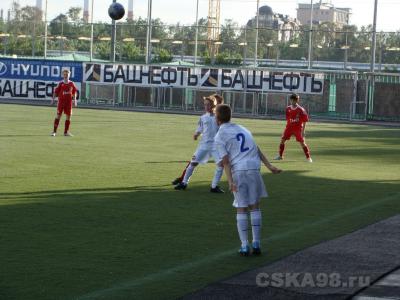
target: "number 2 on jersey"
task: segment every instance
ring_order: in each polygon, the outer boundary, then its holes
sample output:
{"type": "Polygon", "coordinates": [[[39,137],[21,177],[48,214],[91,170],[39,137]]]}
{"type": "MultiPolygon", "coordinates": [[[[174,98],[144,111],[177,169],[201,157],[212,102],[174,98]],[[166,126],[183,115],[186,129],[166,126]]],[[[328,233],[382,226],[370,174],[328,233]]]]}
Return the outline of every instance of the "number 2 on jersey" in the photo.
{"type": "Polygon", "coordinates": [[[241,141],[241,145],[240,150],[241,152],[245,152],[249,150],[250,149],[249,147],[245,147],[245,135],[242,133],[240,133],[236,135],[236,137],[237,141],[241,141]]]}

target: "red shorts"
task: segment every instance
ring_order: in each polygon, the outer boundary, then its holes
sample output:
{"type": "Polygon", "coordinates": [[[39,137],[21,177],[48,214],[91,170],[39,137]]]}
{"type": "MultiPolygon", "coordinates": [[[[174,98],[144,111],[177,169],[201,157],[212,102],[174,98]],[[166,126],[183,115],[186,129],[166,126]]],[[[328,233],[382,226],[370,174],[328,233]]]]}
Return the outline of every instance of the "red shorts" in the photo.
{"type": "Polygon", "coordinates": [[[57,114],[61,115],[63,112],[67,115],[70,116],[72,113],[72,101],[59,100],[58,102],[57,109],[57,114]]]}
{"type": "Polygon", "coordinates": [[[302,129],[301,127],[299,128],[286,128],[282,136],[282,139],[286,140],[290,140],[290,139],[293,134],[296,138],[296,141],[303,143],[304,141],[304,139],[302,135],[302,129]]]}

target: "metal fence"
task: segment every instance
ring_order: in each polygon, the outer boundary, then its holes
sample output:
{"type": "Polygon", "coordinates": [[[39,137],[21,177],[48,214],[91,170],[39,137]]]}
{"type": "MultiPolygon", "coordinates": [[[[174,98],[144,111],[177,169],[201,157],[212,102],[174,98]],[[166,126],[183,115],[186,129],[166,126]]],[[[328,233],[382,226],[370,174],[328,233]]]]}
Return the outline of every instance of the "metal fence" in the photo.
{"type": "MultiPolygon", "coordinates": [[[[400,121],[400,74],[389,74],[381,73],[375,74],[351,72],[342,72],[324,71],[324,92],[320,95],[301,95],[301,103],[307,109],[311,116],[323,119],[350,120],[367,120],[400,121]]],[[[131,86],[122,84],[114,85],[107,85],[95,83],[87,83],[82,86],[84,97],[81,101],[92,104],[114,106],[130,109],[143,109],[161,111],[172,111],[194,113],[203,111],[203,104],[202,97],[217,92],[213,90],[198,90],[186,88],[131,86]]],[[[235,114],[252,117],[283,116],[286,107],[289,103],[290,94],[282,93],[277,93],[225,91],[220,91],[224,98],[226,103],[231,106],[235,114]]]]}

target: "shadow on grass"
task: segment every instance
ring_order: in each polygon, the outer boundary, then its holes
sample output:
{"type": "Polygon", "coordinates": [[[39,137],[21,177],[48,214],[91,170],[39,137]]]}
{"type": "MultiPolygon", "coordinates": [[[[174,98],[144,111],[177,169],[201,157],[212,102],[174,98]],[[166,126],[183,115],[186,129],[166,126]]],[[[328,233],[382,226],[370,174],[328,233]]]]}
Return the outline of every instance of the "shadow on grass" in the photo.
{"type": "Polygon", "coordinates": [[[50,136],[50,134],[44,134],[40,135],[34,134],[30,134],[32,135],[0,135],[0,138],[18,137],[37,137],[50,136]]]}
{"type": "Polygon", "coordinates": [[[346,233],[384,218],[400,213],[398,204],[400,189],[398,184],[369,181],[348,181],[309,177],[303,172],[285,172],[278,175],[264,174],[270,198],[262,202],[264,225],[263,237],[269,253],[258,258],[242,259],[237,257],[235,249],[238,244],[234,210],[231,206],[232,196],[228,193],[221,195],[210,194],[208,183],[192,183],[186,191],[174,191],[171,185],[92,189],[83,189],[3,194],[0,203],[0,254],[2,273],[0,280],[0,294],[5,299],[72,299],[100,290],[95,299],[135,299],[176,298],[216,280],[272,261],[314,244],[346,233]]]}
{"type": "Polygon", "coordinates": [[[375,128],[359,126],[354,128],[347,128],[347,127],[342,130],[338,129],[339,130],[324,129],[326,130],[318,130],[315,128],[310,129],[308,134],[312,137],[330,138],[347,139],[367,139],[365,140],[374,139],[378,139],[380,142],[392,144],[392,143],[400,145],[400,129],[394,128],[375,128]]]}
{"type": "MultiPolygon", "coordinates": [[[[330,128],[325,128],[322,130],[317,129],[317,127],[313,127],[307,130],[306,139],[321,138],[333,138],[344,141],[348,140],[371,141],[382,144],[396,145],[400,146],[400,129],[396,128],[373,128],[366,126],[361,126],[353,128],[347,128],[347,127],[342,130],[337,127],[335,131],[330,128]]],[[[262,133],[258,132],[254,133],[254,137],[271,137],[276,138],[279,144],[281,136],[281,132],[277,133],[269,132],[267,131],[262,133]]],[[[284,128],[283,126],[282,131],[283,133],[284,128]]]]}
{"type": "Polygon", "coordinates": [[[360,147],[356,148],[354,147],[343,147],[342,149],[338,149],[320,148],[316,149],[315,153],[321,156],[327,155],[328,156],[336,156],[340,157],[345,156],[356,158],[356,160],[361,157],[371,159],[371,157],[375,159],[379,157],[384,157],[385,161],[393,160],[393,164],[398,164],[400,160],[400,148],[397,152],[392,149],[379,147],[360,147]]]}
{"type": "MultiPolygon", "coordinates": [[[[150,164],[163,164],[178,163],[187,164],[188,162],[188,160],[179,160],[175,161],[147,161],[143,163],[150,164]]],[[[182,171],[185,166],[183,164],[182,166],[182,171]]]]}

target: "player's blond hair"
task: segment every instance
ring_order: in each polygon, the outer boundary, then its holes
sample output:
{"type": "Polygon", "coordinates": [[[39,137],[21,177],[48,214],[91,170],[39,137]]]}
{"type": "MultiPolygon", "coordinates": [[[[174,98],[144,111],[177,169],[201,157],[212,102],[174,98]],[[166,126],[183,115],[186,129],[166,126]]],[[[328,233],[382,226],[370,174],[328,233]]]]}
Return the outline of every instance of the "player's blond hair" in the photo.
{"type": "Polygon", "coordinates": [[[220,95],[215,93],[215,94],[210,95],[216,99],[216,103],[217,105],[225,103],[224,102],[224,98],[220,95]]]}
{"type": "Polygon", "coordinates": [[[209,96],[203,97],[203,101],[209,101],[211,105],[212,109],[216,109],[215,108],[217,104],[217,101],[213,95],[211,95],[209,96]]]}
{"type": "Polygon", "coordinates": [[[298,94],[294,93],[290,95],[290,100],[293,100],[297,102],[299,101],[300,97],[298,94]]]}

